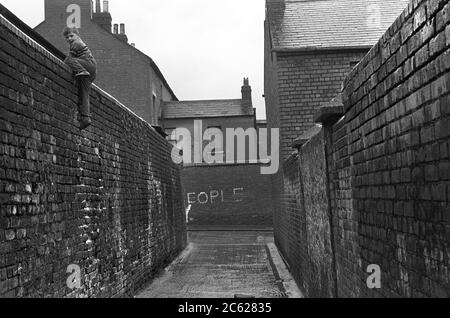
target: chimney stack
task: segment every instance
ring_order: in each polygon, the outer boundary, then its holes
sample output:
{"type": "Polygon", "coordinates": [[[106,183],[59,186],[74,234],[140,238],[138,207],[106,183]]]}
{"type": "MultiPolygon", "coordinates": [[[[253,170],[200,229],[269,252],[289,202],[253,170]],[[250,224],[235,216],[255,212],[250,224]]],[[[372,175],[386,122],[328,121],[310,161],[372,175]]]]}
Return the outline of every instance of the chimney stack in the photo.
{"type": "Polygon", "coordinates": [[[121,23],[119,33],[115,33],[118,31],[117,27],[118,29],[117,23],[114,27],[115,32],[114,36],[118,39],[126,43],[128,43],[128,38],[126,34],[125,33],[125,24],[123,23],[121,23]]]}
{"type": "Polygon", "coordinates": [[[108,32],[109,33],[111,33],[112,23],[112,18],[109,12],[108,11],[108,1],[103,1],[103,11],[102,13],[101,6],[101,0],[96,0],[96,11],[93,15],[93,21],[108,32]]]}
{"type": "Polygon", "coordinates": [[[253,113],[252,93],[252,90],[250,85],[249,84],[249,80],[248,78],[244,78],[243,85],[241,90],[242,96],[242,100],[241,105],[243,110],[245,114],[249,114],[249,115],[253,113]]]}
{"type": "Polygon", "coordinates": [[[100,13],[101,11],[101,4],[100,0],[96,0],[96,8],[95,13],[100,13]]]}
{"type": "Polygon", "coordinates": [[[95,0],[95,13],[99,13],[102,12],[102,8],[100,6],[100,0],[95,0]]]}
{"type": "Polygon", "coordinates": [[[109,13],[109,2],[108,0],[104,0],[103,3],[103,12],[105,13],[109,13]]]}
{"type": "Polygon", "coordinates": [[[103,0],[103,12],[101,6],[101,0],[96,0],[95,5],[96,11],[93,15],[93,21],[108,32],[110,33],[112,32],[115,37],[124,42],[128,44],[128,38],[125,32],[125,25],[124,23],[112,25],[112,18],[109,12],[109,0],[103,0]]]}

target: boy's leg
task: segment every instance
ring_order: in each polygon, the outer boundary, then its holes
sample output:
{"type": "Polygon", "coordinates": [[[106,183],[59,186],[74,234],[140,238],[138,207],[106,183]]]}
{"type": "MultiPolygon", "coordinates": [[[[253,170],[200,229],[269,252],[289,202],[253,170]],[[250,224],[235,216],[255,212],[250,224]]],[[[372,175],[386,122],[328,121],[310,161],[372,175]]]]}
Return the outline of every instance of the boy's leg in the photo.
{"type": "Polygon", "coordinates": [[[87,60],[78,59],[79,64],[87,71],[90,73],[90,79],[91,83],[95,81],[96,77],[96,65],[91,62],[87,60]]]}
{"type": "Polygon", "coordinates": [[[91,116],[90,107],[90,98],[89,96],[91,84],[92,84],[90,80],[87,76],[83,76],[78,78],[79,84],[80,102],[79,113],[80,111],[81,120],[80,120],[82,128],[83,129],[90,125],[91,121],[90,116],[91,116]]]}
{"type": "Polygon", "coordinates": [[[85,129],[91,124],[90,101],[89,92],[90,94],[90,88],[92,83],[95,79],[96,75],[96,66],[88,61],[80,59],[70,57],[65,60],[65,64],[69,65],[75,74],[78,74],[88,72],[90,76],[78,76],[77,79],[79,84],[79,88],[80,104],[79,103],[80,121],[81,129],[85,129]]]}
{"type": "Polygon", "coordinates": [[[80,63],[81,61],[82,60],[78,59],[71,57],[67,57],[64,62],[70,67],[75,74],[84,73],[82,72],[87,72],[86,68],[80,63]]]}

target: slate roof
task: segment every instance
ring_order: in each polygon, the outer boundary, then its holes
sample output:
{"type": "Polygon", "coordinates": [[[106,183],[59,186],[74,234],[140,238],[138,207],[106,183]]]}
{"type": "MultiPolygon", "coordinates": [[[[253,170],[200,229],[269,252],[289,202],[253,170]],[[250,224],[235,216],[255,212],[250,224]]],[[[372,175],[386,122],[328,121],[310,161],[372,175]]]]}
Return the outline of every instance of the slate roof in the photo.
{"type": "Polygon", "coordinates": [[[191,101],[169,102],[165,102],[163,106],[163,118],[166,119],[192,118],[217,117],[244,116],[253,115],[253,111],[249,114],[244,111],[241,105],[242,99],[227,99],[225,100],[209,100],[191,101]]]}
{"type": "Polygon", "coordinates": [[[392,24],[408,5],[409,0],[278,0],[267,0],[267,18],[271,31],[273,50],[340,48],[372,47],[392,24]],[[378,10],[380,20],[370,18],[378,10]]]}

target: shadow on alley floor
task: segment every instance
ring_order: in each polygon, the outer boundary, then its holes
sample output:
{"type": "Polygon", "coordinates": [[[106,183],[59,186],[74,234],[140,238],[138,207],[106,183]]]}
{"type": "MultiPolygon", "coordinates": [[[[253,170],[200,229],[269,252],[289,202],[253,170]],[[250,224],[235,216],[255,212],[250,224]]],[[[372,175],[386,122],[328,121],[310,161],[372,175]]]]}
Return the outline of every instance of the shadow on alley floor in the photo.
{"type": "Polygon", "coordinates": [[[195,231],[197,232],[189,232],[189,244],[186,250],[152,282],[150,286],[136,296],[138,298],[227,298],[244,297],[267,298],[300,298],[301,294],[285,266],[273,242],[273,233],[264,231],[244,232],[240,231],[210,232],[195,231]]]}

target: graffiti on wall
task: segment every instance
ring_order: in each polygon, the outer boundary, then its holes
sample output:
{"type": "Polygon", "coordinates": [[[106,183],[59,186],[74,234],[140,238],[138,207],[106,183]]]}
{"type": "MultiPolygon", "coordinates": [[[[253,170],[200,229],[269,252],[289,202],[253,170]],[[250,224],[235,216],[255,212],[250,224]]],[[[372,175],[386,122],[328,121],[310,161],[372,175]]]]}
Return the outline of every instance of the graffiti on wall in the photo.
{"type": "Polygon", "coordinates": [[[188,205],[197,205],[195,204],[205,205],[209,204],[211,205],[223,203],[236,203],[244,201],[244,195],[245,193],[244,188],[240,187],[241,188],[236,188],[225,190],[227,189],[204,191],[206,192],[193,192],[187,193],[187,199],[188,205]]]}

